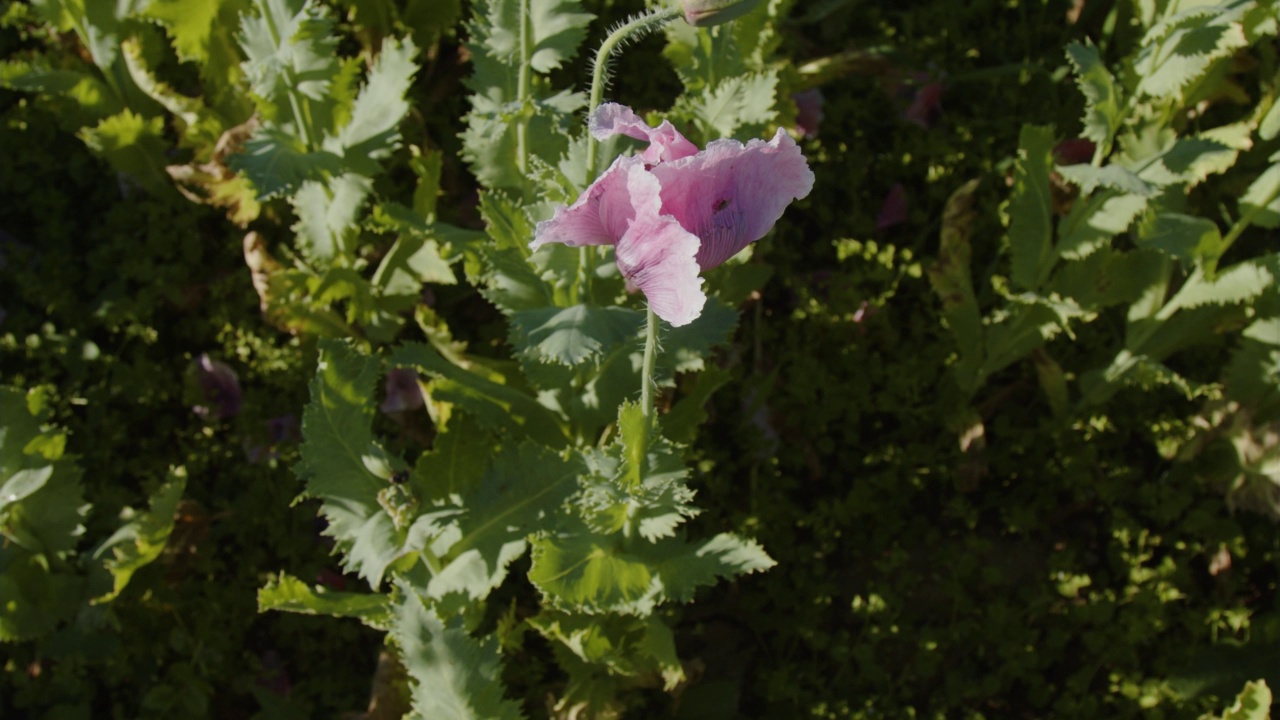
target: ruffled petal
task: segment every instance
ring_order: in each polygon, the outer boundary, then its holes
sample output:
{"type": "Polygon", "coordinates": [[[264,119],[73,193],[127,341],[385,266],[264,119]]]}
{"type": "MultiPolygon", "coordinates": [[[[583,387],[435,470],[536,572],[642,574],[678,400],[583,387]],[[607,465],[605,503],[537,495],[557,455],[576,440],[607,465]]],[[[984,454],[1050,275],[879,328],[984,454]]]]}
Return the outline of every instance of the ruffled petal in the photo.
{"type": "Polygon", "coordinates": [[[814,176],[794,140],[780,128],[771,142],[753,139],[745,146],[734,140],[712,141],[705,151],[696,155],[652,167],[651,172],[661,184],[662,212],[672,216],[702,241],[696,260],[703,270],[716,267],[768,232],[793,200],[806,197],[812,188],[814,176]]]}
{"type": "Polygon", "coordinates": [[[656,128],[649,126],[628,107],[614,103],[604,103],[594,112],[589,120],[589,132],[599,141],[616,134],[621,134],[640,140],[648,141],[651,145],[638,156],[649,166],[697,155],[698,148],[680,133],[670,122],[665,120],[656,128]]]}
{"type": "Polygon", "coordinates": [[[700,243],[698,238],[683,228],[675,218],[661,214],[661,189],[656,179],[641,166],[628,168],[627,182],[631,200],[636,212],[630,225],[616,246],[615,256],[618,267],[628,282],[642,291],[656,315],[674,326],[686,325],[698,317],[706,301],[696,257],[700,243]]]}
{"type": "Polygon", "coordinates": [[[643,168],[643,162],[638,158],[618,158],[570,207],[558,206],[552,218],[538,223],[535,230],[535,237],[529,247],[535,251],[547,242],[558,242],[571,246],[615,244],[625,231],[634,215],[626,187],[626,168],[633,165],[643,168]]]}

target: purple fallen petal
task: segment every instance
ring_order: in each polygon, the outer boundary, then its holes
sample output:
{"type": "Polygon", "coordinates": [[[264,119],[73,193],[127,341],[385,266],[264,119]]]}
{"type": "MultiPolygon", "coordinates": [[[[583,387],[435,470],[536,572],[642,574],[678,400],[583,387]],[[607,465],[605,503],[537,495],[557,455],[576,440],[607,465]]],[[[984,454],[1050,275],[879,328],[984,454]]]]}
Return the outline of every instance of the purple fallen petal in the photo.
{"type": "Polygon", "coordinates": [[[201,354],[196,365],[196,374],[206,405],[193,408],[197,415],[206,418],[225,419],[238,415],[242,406],[242,394],[237,374],[225,363],[213,360],[206,354],[201,354]]]}
{"type": "Polygon", "coordinates": [[[424,406],[424,398],[416,371],[408,368],[394,368],[388,372],[385,382],[385,398],[380,406],[380,410],[385,413],[412,411],[424,406]]]}
{"type": "Polygon", "coordinates": [[[298,418],[294,415],[291,414],[267,419],[268,435],[271,443],[296,442],[301,439],[298,418]]]}
{"type": "Polygon", "coordinates": [[[933,82],[920,87],[916,92],[912,101],[904,114],[905,119],[925,129],[932,129],[941,118],[942,111],[941,102],[943,87],[940,82],[933,82]]]}
{"type": "Polygon", "coordinates": [[[1091,162],[1095,151],[1095,143],[1089,140],[1080,138],[1070,138],[1056,144],[1052,151],[1057,165],[1073,165],[1091,162]]]}
{"type": "Polygon", "coordinates": [[[818,136],[820,125],[824,117],[823,107],[824,99],[820,89],[812,88],[792,95],[792,98],[797,107],[796,130],[805,137],[811,139],[818,136]]]}
{"type": "Polygon", "coordinates": [[[895,183],[886,196],[878,213],[876,224],[877,230],[883,230],[905,222],[907,218],[908,204],[904,186],[900,183],[895,183]]]}

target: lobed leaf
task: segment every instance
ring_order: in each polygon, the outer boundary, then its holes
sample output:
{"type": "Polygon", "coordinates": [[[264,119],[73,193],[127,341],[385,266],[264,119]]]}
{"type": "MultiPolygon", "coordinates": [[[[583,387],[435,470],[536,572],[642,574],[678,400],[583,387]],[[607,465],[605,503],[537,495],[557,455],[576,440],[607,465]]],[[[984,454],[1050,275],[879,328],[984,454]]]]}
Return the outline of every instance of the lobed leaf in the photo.
{"type": "Polygon", "coordinates": [[[1012,263],[1011,279],[1015,285],[1027,290],[1037,290],[1048,277],[1056,258],[1053,250],[1051,217],[1052,205],[1049,175],[1052,164],[1054,137],[1052,128],[1026,125],[1022,129],[1019,142],[1019,157],[1014,172],[1014,189],[1009,205],[1009,238],[1012,263]]]}
{"type": "Polygon", "coordinates": [[[309,586],[297,578],[282,572],[257,591],[258,612],[277,611],[358,619],[366,625],[383,630],[391,629],[394,609],[389,595],[332,591],[322,586],[309,586]]]}
{"type": "Polygon", "coordinates": [[[98,547],[92,555],[96,559],[109,549],[114,557],[105,561],[104,566],[113,576],[113,586],[110,592],[96,599],[95,602],[112,601],[122,592],[135,572],[160,557],[174,528],[179,503],[185,490],[187,477],[185,467],[170,468],[168,480],[150,495],[149,501],[150,511],[133,514],[130,519],[98,547]]]}

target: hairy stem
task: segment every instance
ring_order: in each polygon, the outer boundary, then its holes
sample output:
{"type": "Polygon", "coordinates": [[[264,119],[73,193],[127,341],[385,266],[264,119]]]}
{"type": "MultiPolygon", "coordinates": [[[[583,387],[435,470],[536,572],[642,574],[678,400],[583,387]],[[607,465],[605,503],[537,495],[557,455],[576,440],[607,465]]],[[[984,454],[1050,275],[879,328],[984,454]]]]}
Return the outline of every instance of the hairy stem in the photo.
{"type": "MultiPolygon", "coordinates": [[[[522,0],[520,12],[520,51],[521,63],[518,80],[517,102],[522,114],[529,100],[532,78],[531,58],[529,32],[530,23],[528,0],[522,0]]],[[[517,141],[517,167],[522,176],[527,174],[528,158],[528,116],[522,116],[516,127],[517,141]]]]}
{"type": "MultiPolygon", "coordinates": [[[[637,39],[649,32],[659,28],[680,15],[682,10],[677,6],[656,9],[637,16],[615,29],[604,41],[597,52],[594,61],[588,113],[589,118],[601,104],[606,81],[605,77],[610,57],[620,43],[625,39],[637,39]]],[[[587,151],[587,179],[593,179],[596,173],[597,144],[589,141],[587,151]]]]}
{"type": "Polygon", "coordinates": [[[654,373],[657,351],[657,317],[652,308],[647,306],[645,350],[642,371],[642,391],[641,400],[642,412],[646,419],[652,419],[653,411],[653,391],[655,386],[654,373]]]}

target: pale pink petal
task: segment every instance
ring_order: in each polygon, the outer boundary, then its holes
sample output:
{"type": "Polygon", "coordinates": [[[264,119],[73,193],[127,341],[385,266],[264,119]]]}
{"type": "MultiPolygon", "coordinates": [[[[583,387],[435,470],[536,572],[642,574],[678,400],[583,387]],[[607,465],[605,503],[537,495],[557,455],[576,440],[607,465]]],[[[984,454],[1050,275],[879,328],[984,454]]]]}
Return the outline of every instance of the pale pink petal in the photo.
{"type": "Polygon", "coordinates": [[[661,184],[662,213],[674,216],[682,226],[695,234],[702,242],[697,257],[698,265],[705,270],[719,265],[768,232],[793,200],[808,196],[815,178],[794,140],[780,128],[770,142],[754,139],[745,146],[735,140],[719,140],[711,142],[705,151],[697,155],[652,167],[651,173],[661,184]]]}
{"type": "Polygon", "coordinates": [[[634,219],[617,244],[615,254],[617,265],[629,284],[640,288],[656,315],[674,326],[686,325],[698,317],[706,301],[696,257],[700,243],[697,237],[683,228],[675,218],[661,214],[661,189],[655,177],[642,167],[632,166],[628,168],[628,188],[635,212],[634,219]]]}
{"type": "Polygon", "coordinates": [[[638,158],[618,158],[570,207],[558,206],[552,218],[538,223],[535,230],[535,238],[529,245],[533,251],[550,242],[559,242],[571,246],[614,244],[625,230],[634,214],[626,187],[626,167],[634,165],[643,168],[643,161],[638,158]]]}
{"type": "Polygon", "coordinates": [[[604,103],[589,118],[589,132],[599,141],[616,134],[621,134],[651,143],[639,156],[650,166],[698,154],[697,147],[683,136],[670,122],[665,120],[656,128],[651,127],[628,107],[614,103],[604,103]]]}

